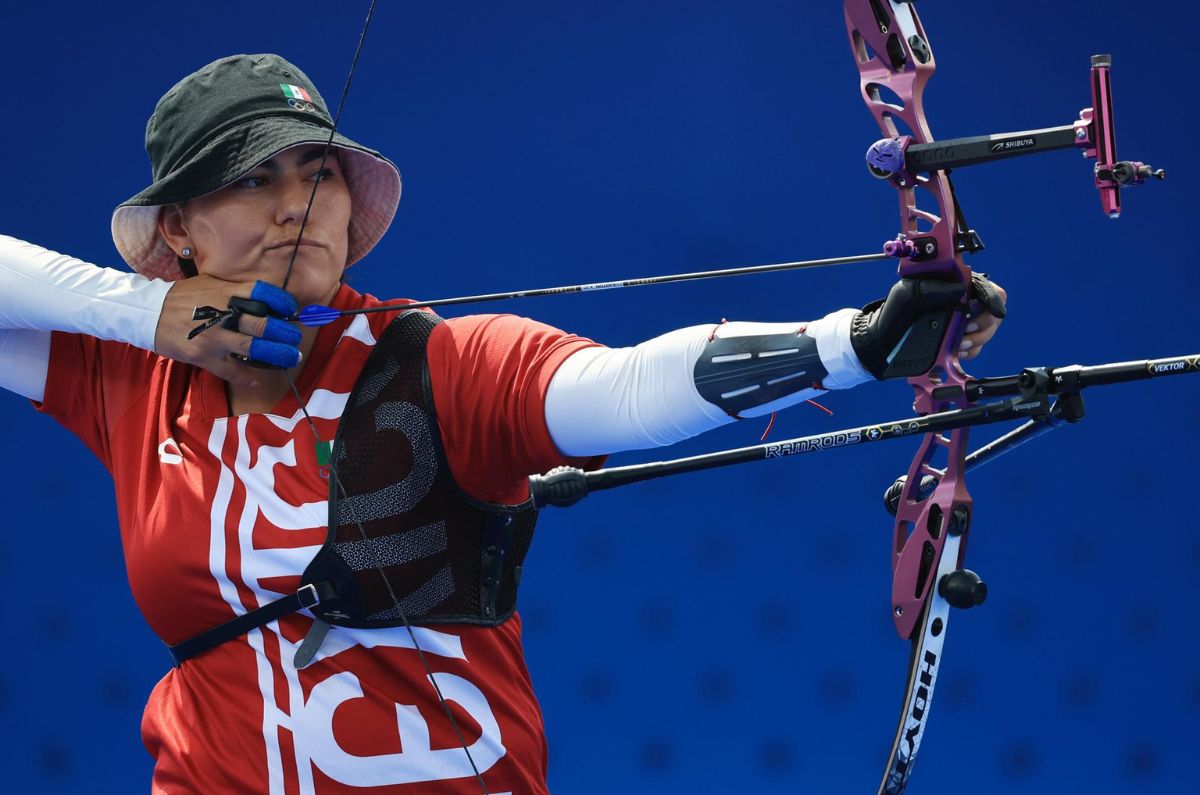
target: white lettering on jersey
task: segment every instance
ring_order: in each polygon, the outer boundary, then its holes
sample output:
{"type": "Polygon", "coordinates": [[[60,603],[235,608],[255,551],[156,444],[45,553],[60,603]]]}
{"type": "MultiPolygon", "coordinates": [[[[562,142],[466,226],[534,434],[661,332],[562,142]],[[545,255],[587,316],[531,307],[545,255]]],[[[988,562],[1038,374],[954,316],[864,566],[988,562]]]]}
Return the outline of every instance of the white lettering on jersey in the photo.
{"type": "Polygon", "coordinates": [[[183,458],[177,442],[172,438],[168,438],[158,445],[158,453],[161,464],[176,465],[183,463],[183,458]]]}
{"type": "MultiPolygon", "coordinates": [[[[397,721],[403,749],[394,753],[365,757],[349,754],[341,748],[332,732],[333,712],[347,700],[364,696],[356,676],[343,671],[323,681],[314,687],[295,724],[298,762],[305,755],[325,774],[342,784],[359,787],[405,784],[473,777],[474,773],[464,749],[456,746],[438,750],[431,749],[429,726],[415,705],[396,704],[397,721]]],[[[483,693],[467,680],[453,674],[437,673],[436,678],[444,697],[464,708],[483,729],[480,738],[468,746],[471,757],[481,772],[491,768],[506,752],[500,740],[500,729],[483,693]]]]}

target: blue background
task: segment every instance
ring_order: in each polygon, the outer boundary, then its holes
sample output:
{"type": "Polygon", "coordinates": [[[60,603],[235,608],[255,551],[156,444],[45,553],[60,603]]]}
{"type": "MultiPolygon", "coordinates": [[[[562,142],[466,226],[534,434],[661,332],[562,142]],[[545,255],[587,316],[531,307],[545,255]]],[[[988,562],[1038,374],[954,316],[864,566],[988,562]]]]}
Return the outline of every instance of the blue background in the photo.
{"type": "MultiPolygon", "coordinates": [[[[384,296],[434,297],[875,251],[898,227],[893,191],[866,174],[861,155],[878,134],[861,103],[838,2],[645,2],[565,3],[381,3],[341,125],[347,134],[392,156],[405,175],[405,197],[390,235],[351,275],[356,288],[384,296]]],[[[890,524],[878,496],[908,465],[914,444],[900,442],[644,484],[545,514],[522,593],[530,665],[546,713],[553,790],[568,793],[873,793],[893,731],[908,652],[888,617],[890,524]]],[[[985,608],[953,616],[938,696],[912,792],[1169,793],[1192,791],[1200,708],[1195,582],[1200,570],[1193,481],[1200,381],[1175,379],[1089,393],[1089,419],[1012,454],[970,478],[978,507],[967,560],[992,586],[985,608]]],[[[1029,365],[1107,362],[1200,351],[1194,332],[1194,106],[1183,76],[1195,71],[1182,3],[1059,2],[1034,4],[921,3],[940,71],[926,96],[932,126],[941,138],[1067,124],[1090,102],[1088,56],[1113,52],[1120,153],[1169,168],[1171,180],[1126,193],[1126,216],[1114,224],[1101,215],[1088,164],[1072,151],[971,168],[957,175],[961,201],[990,249],[973,260],[1010,290],[1010,320],[972,372],[1004,375],[1029,365]]],[[[296,62],[336,102],[366,5],[211,1],[192,6],[137,1],[117,5],[29,3],[6,7],[1,59],[6,182],[0,193],[0,230],[103,264],[122,266],[107,232],[111,208],[149,182],[141,135],[156,98],[183,75],[227,53],[276,51],[296,62]]],[[[9,792],[146,792],[151,769],[137,732],[142,704],[169,659],[139,618],[124,576],[108,476],[76,440],[9,394],[0,399],[9,499],[0,530],[6,661],[0,672],[0,744],[9,792]]],[[[519,312],[619,347],[685,325],[728,319],[805,320],[883,295],[894,276],[886,263],[508,304],[486,310],[519,312]]],[[[774,440],[907,415],[910,393],[891,382],[826,396],[835,417],[802,407],[778,417],[774,440]]],[[[765,423],[752,420],[657,453],[615,456],[615,464],[755,442],[765,423]]]]}

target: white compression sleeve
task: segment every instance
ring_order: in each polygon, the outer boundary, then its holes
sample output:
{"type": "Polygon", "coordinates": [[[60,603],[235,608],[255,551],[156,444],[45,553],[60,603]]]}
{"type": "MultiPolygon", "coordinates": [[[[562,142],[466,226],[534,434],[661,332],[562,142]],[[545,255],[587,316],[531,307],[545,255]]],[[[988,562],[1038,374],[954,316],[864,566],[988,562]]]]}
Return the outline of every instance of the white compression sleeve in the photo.
{"type": "Polygon", "coordinates": [[[159,316],[171,282],[150,280],[136,274],[100,267],[8,236],[0,235],[0,329],[24,329],[81,333],[107,340],[122,341],[146,350],[152,350],[159,316]]]}
{"type": "Polygon", "coordinates": [[[50,331],[61,331],[87,334],[102,339],[120,341],[152,351],[157,323],[170,282],[148,280],[138,275],[99,267],[8,236],[0,235],[0,387],[36,401],[43,401],[50,356],[50,331]]]}
{"type": "MultiPolygon", "coordinates": [[[[547,392],[545,410],[549,433],[562,453],[569,456],[589,456],[668,445],[733,421],[725,411],[702,398],[695,385],[694,370],[714,331],[712,324],[677,330],[630,348],[587,347],[569,356],[554,374],[547,392]]],[[[850,344],[850,322],[858,310],[845,309],[808,324],[804,334],[815,339],[821,360],[828,373],[822,384],[827,389],[845,389],[873,378],[860,364],[850,344]]],[[[733,322],[720,325],[715,333],[722,338],[796,332],[804,323],[783,324],[733,322]]],[[[820,390],[806,389],[746,412],[741,416],[757,416],[790,406],[819,394],[820,390]]]]}
{"type": "Polygon", "coordinates": [[[0,329],[0,388],[38,402],[43,401],[49,364],[51,331],[0,329]]]}

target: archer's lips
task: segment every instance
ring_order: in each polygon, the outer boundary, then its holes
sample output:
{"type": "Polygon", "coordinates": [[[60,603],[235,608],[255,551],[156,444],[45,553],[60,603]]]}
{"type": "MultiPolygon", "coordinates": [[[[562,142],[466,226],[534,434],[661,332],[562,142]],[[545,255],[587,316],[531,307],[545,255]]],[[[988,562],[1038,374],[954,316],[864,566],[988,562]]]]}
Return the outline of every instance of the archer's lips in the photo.
{"type": "MultiPolygon", "coordinates": [[[[289,250],[297,247],[297,240],[291,239],[267,246],[266,251],[281,249],[289,250]]],[[[300,239],[298,246],[299,248],[314,247],[325,247],[321,244],[308,238],[300,239]]]]}

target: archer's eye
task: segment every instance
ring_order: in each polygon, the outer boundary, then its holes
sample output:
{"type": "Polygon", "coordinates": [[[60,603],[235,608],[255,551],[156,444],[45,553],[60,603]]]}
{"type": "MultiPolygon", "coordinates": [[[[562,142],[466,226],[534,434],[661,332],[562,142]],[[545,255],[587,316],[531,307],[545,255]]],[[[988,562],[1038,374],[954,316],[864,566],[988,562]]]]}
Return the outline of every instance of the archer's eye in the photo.
{"type": "Polygon", "coordinates": [[[332,169],[325,168],[320,170],[313,175],[313,178],[320,182],[324,182],[337,176],[332,169]]]}
{"type": "Polygon", "coordinates": [[[269,183],[266,177],[261,175],[247,176],[235,183],[239,187],[252,189],[262,187],[269,183]]]}

